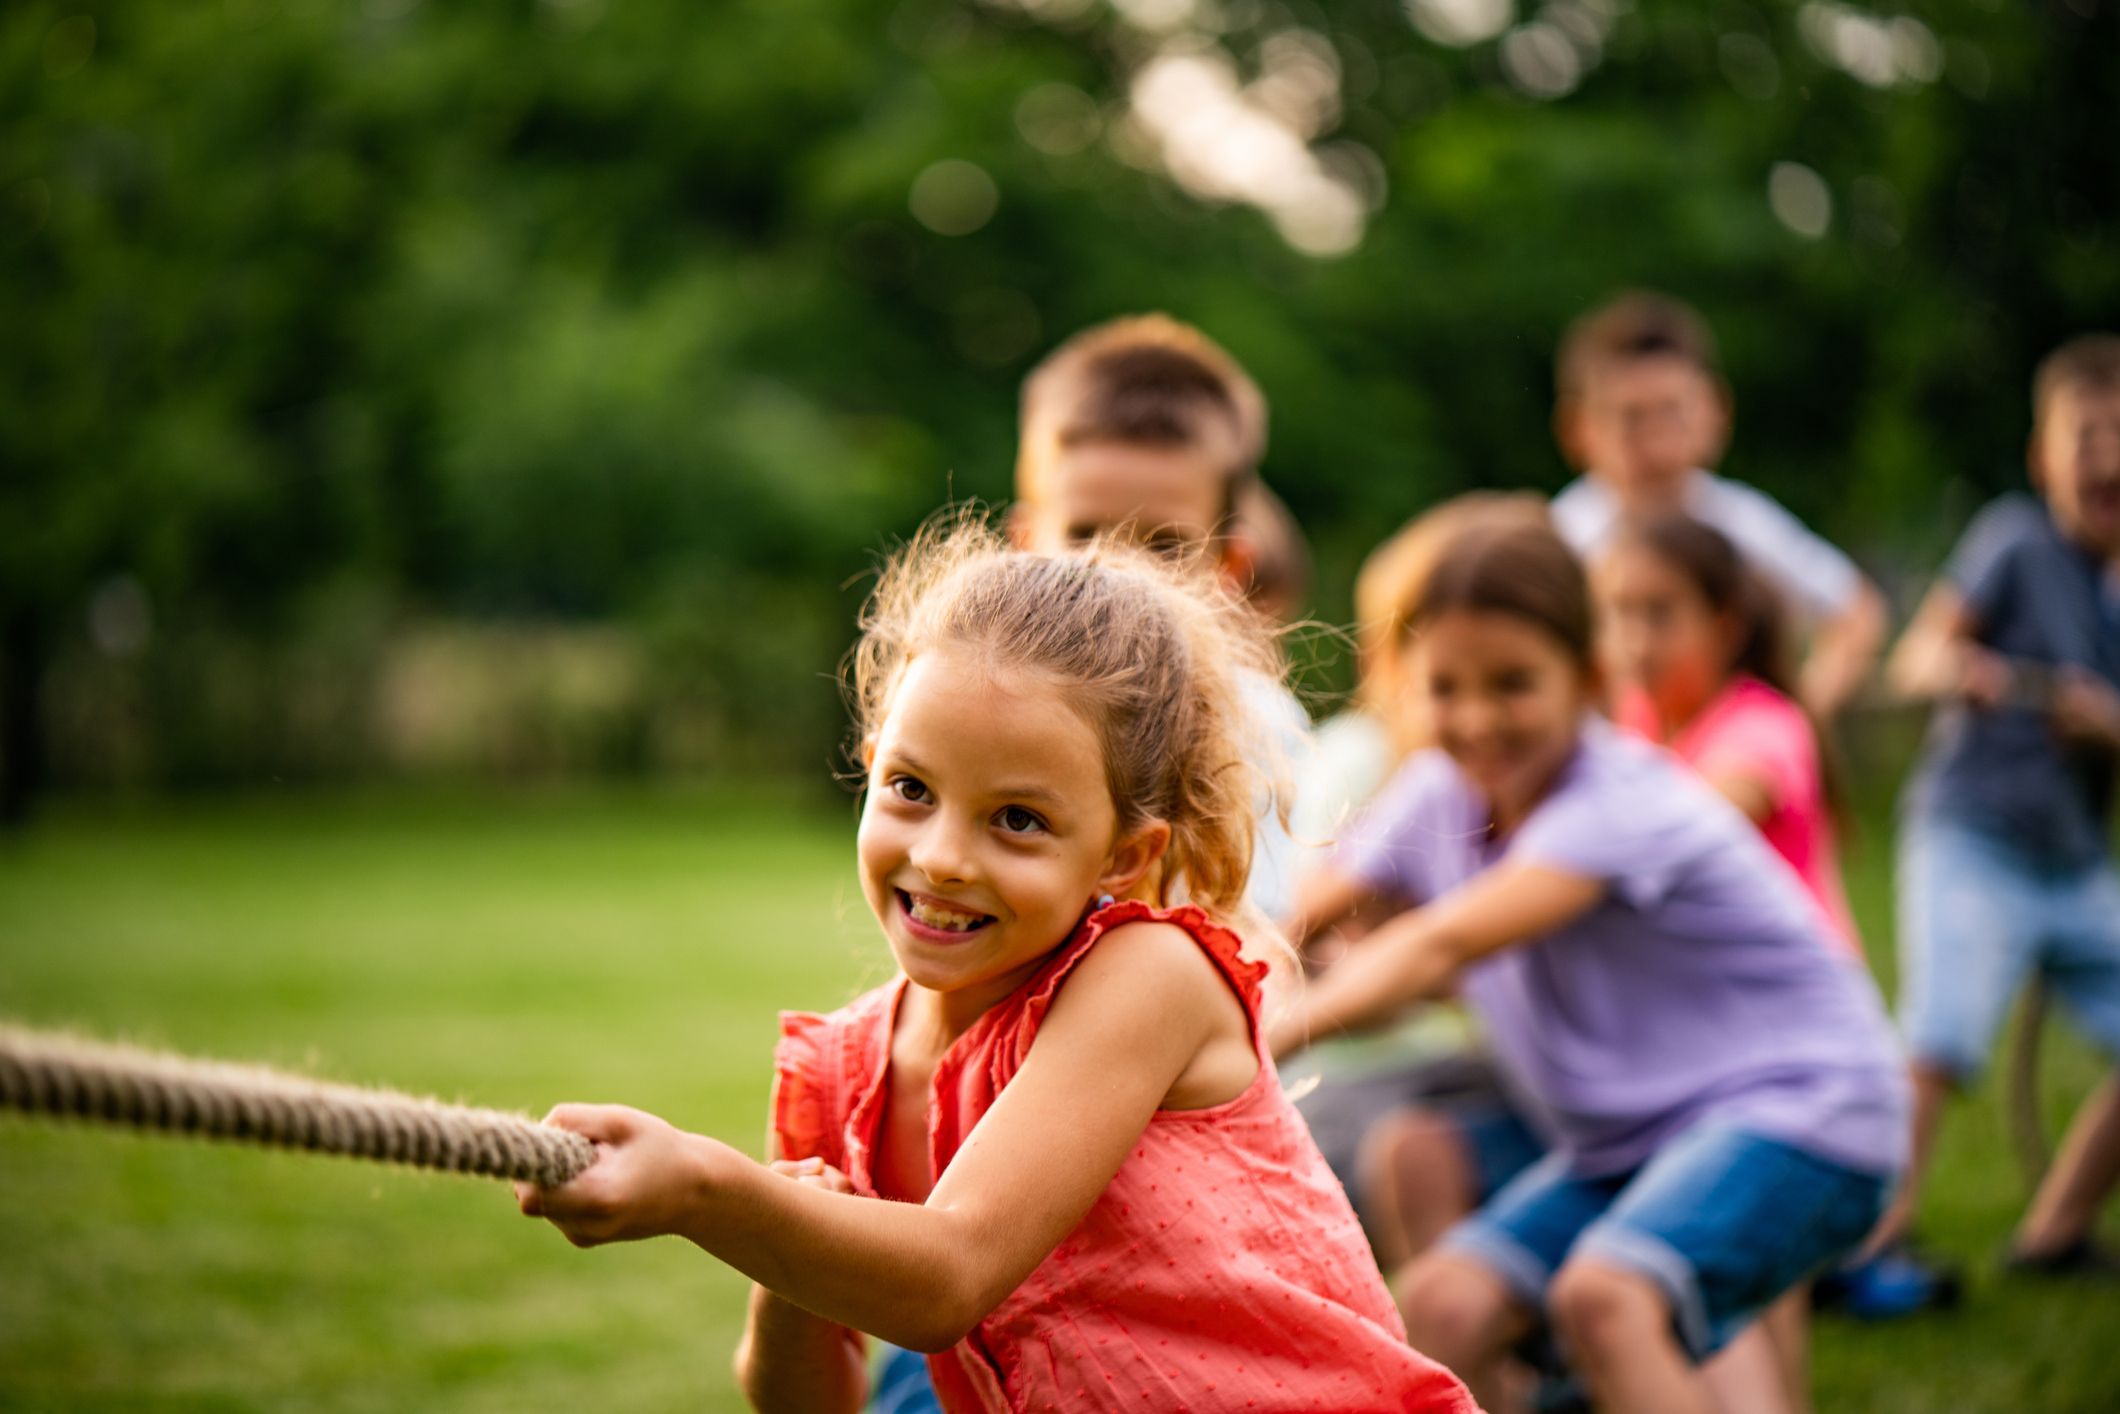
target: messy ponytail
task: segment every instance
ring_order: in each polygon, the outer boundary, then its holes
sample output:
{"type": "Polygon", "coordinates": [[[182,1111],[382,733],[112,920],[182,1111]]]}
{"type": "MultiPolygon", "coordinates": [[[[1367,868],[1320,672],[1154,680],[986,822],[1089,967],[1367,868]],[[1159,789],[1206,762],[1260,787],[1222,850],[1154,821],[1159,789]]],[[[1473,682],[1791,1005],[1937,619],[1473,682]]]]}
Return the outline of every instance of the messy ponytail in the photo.
{"type": "Polygon", "coordinates": [[[1163,903],[1191,902],[1228,921],[1239,914],[1251,868],[1253,840],[1267,781],[1256,764],[1272,748],[1244,697],[1241,673],[1278,674],[1279,662],[1271,635],[1204,568],[1103,539],[1063,555],[1014,550],[974,511],[938,514],[888,561],[861,617],[862,637],[852,656],[849,687],[857,757],[878,737],[895,686],[915,656],[944,647],[970,649],[994,664],[1046,677],[1096,732],[1121,833],[1160,819],[1172,830],[1158,885],[1163,903]]]}

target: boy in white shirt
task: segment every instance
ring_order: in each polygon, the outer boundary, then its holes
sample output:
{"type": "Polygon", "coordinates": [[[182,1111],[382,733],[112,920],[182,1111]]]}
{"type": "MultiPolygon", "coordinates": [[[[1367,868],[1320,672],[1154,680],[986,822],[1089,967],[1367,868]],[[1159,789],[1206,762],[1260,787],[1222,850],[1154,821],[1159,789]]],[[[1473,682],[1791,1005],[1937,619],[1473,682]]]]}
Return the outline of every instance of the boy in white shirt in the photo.
{"type": "Polygon", "coordinates": [[[1565,457],[1584,472],[1553,500],[1555,527],[1584,559],[1594,559],[1622,523],[1682,511],[1724,532],[1810,629],[1810,650],[1799,681],[1799,696],[1820,720],[1832,718],[1860,685],[1876,659],[1887,628],[1886,602],[1849,558],[1757,488],[1712,474],[1729,436],[1733,398],[1720,373],[1712,335],[1696,311],[1668,296],[1629,291],[1575,321],[1561,342],[1557,373],[1556,434],[1565,457]]]}

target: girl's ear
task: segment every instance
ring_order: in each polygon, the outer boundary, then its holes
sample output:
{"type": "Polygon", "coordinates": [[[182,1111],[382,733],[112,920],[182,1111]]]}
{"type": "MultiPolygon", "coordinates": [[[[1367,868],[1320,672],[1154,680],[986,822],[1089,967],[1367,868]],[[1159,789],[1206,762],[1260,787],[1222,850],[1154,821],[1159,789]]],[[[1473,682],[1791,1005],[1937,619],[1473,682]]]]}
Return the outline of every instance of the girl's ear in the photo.
{"type": "Polygon", "coordinates": [[[1167,853],[1172,833],[1170,825],[1161,819],[1153,819],[1117,840],[1098,881],[1098,891],[1124,899],[1153,871],[1167,853]]]}

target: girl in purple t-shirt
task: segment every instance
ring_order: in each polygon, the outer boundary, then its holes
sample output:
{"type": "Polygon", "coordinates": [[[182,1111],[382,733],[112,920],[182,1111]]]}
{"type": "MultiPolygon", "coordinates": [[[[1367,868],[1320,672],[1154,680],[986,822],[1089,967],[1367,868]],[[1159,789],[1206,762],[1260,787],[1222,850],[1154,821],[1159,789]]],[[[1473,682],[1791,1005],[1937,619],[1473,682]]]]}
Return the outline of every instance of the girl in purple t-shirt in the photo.
{"type": "Polygon", "coordinates": [[[1784,1290],[1864,1237],[1903,1158],[1906,1098],[1897,1050],[1870,979],[1825,940],[1822,914],[1745,818],[1674,759],[1599,720],[1590,605],[1581,567],[1550,529],[1516,526],[1468,531],[1441,557],[1415,613],[1416,679],[1439,750],[1412,757],[1299,901],[1295,932],[1303,942],[1370,898],[1394,897],[1415,907],[1370,934],[1294,999],[1271,1033],[1277,1052],[1294,1051],[1313,1037],[1376,1023],[1455,985],[1482,1016],[1505,1072],[1544,1113],[1558,1145],[1408,1269],[1398,1285],[1412,1340],[1495,1403],[1500,1359],[1542,1314],[1551,1316],[1599,1403],[1615,1408],[1711,1409],[1697,1363],[1784,1290]]]}

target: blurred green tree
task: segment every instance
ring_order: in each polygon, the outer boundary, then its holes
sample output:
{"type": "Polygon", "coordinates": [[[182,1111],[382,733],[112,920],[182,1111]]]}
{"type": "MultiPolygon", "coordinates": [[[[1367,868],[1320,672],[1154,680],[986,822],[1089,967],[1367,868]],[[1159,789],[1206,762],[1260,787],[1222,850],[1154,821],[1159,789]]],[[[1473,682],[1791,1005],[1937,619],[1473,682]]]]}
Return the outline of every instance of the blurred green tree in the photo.
{"type": "Polygon", "coordinates": [[[1873,555],[1927,556],[1979,495],[2014,477],[2030,363],[2064,334],[2120,315],[2119,18],[2109,0],[1942,0],[1916,7],[1629,0],[987,0],[743,0],[706,8],[670,0],[237,0],[217,6],[32,1],[0,12],[0,286],[12,315],[0,362],[0,811],[19,817],[37,787],[44,666],[86,635],[113,651],[179,654],[184,623],[266,638],[300,636],[347,586],[398,610],[635,621],[762,763],[815,762],[838,727],[825,667],[848,635],[849,577],[870,551],[947,497],[1006,495],[1016,382],[1038,352],[1086,321],[1154,306],[1203,323],[1255,369],[1275,405],[1268,473],[1319,542],[1321,613],[1341,618],[1358,556],[1433,498],[1471,485],[1559,485],[1548,427],[1551,346],[1565,320],[1620,284],[1658,284],[1700,302],[1722,334],[1741,409],[1731,468],[1873,555]]]}

